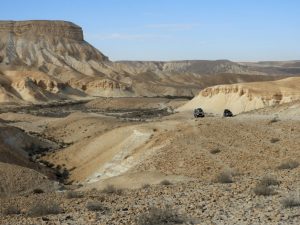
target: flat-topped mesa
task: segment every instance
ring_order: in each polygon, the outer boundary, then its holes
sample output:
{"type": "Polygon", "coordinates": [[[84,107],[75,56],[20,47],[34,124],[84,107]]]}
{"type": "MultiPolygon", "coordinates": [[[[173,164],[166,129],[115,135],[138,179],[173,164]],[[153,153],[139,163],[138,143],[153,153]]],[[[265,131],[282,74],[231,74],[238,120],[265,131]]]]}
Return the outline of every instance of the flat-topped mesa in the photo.
{"type": "Polygon", "coordinates": [[[82,28],[78,26],[71,22],[63,21],[38,20],[30,20],[26,21],[0,21],[0,32],[12,33],[19,36],[28,35],[26,34],[35,35],[45,35],[58,36],[79,41],[83,41],[83,33],[82,28]]]}

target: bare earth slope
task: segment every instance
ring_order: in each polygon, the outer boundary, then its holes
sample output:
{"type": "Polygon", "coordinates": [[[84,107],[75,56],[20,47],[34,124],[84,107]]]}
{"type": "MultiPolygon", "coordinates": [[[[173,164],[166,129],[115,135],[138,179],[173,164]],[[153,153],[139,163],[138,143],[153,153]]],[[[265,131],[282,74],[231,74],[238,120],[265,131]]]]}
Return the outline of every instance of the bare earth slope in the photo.
{"type": "MultiPolygon", "coordinates": [[[[41,136],[69,144],[54,151],[49,151],[42,159],[55,164],[54,166],[63,165],[70,171],[69,181],[73,181],[73,185],[66,185],[70,190],[79,187],[80,198],[68,191],[39,194],[22,193],[18,187],[14,193],[22,196],[0,198],[0,217],[2,224],[42,224],[49,219],[49,223],[64,224],[128,224],[141,225],[136,221],[153,207],[161,209],[166,207],[177,214],[183,216],[186,224],[299,224],[299,206],[289,208],[283,204],[284,200],[292,197],[297,200],[299,166],[289,166],[286,170],[279,167],[288,163],[300,161],[299,146],[300,120],[291,115],[284,117],[279,114],[277,120],[273,121],[274,115],[280,112],[297,110],[298,102],[291,102],[267,108],[238,115],[233,118],[209,117],[194,119],[191,111],[172,114],[166,117],[157,117],[143,121],[124,118],[121,111],[116,114],[105,115],[100,112],[76,112],[61,118],[38,117],[27,114],[11,113],[0,114],[0,118],[10,125],[38,132],[41,136]],[[59,205],[63,210],[55,214],[41,216],[30,216],[31,207],[40,204],[59,205]],[[267,189],[271,194],[265,196],[256,193],[255,188],[264,177],[271,177],[279,182],[267,189]],[[10,206],[21,208],[21,214],[8,216],[5,210],[10,206]],[[93,201],[100,205],[99,211],[93,211],[88,207],[93,201]],[[219,180],[219,176],[222,172],[232,180],[228,183],[219,180]],[[110,184],[118,188],[122,188],[122,192],[110,188],[103,192],[110,184]]],[[[119,100],[107,101],[107,106],[117,110],[119,100]]],[[[136,106],[147,108],[144,99],[135,99],[136,106]]],[[[22,178],[7,180],[16,184],[16,188],[20,183],[28,184],[22,178]]],[[[157,99],[146,98],[149,106],[157,105],[157,99]]],[[[87,105],[95,110],[98,102],[94,100],[87,105]]],[[[0,166],[6,174],[10,174],[8,168],[0,166]]],[[[134,102],[130,99],[129,104],[132,111],[134,102]]],[[[99,104],[100,110],[104,101],[100,99],[99,104]]],[[[36,178],[37,187],[41,178],[36,178]]],[[[124,110],[124,104],[119,106],[124,110]]]]}

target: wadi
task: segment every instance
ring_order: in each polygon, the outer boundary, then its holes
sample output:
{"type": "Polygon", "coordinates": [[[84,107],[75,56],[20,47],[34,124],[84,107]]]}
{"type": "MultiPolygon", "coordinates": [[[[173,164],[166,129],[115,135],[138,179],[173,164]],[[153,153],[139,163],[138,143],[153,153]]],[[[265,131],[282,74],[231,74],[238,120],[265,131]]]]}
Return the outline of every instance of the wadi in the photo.
{"type": "Polygon", "coordinates": [[[141,61],[113,61],[86,41],[81,27],[71,22],[61,21],[32,20],[28,21],[0,21],[0,224],[6,225],[45,224],[134,224],[138,225],[185,224],[299,224],[300,195],[299,191],[300,153],[300,61],[233,62],[228,60],[141,61]],[[203,109],[203,117],[193,116],[196,108],[203,109]],[[226,108],[232,112],[232,116],[223,115],[226,108]]]}

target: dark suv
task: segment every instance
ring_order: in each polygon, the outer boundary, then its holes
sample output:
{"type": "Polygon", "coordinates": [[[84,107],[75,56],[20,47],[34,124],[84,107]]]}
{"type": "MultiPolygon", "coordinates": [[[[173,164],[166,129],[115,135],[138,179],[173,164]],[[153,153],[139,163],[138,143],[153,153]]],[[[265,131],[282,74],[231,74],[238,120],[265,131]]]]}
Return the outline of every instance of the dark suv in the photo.
{"type": "Polygon", "coordinates": [[[200,117],[204,117],[205,115],[204,116],[204,111],[200,108],[196,108],[194,111],[194,116],[195,118],[200,117]]]}
{"type": "Polygon", "coordinates": [[[233,115],[231,111],[227,109],[225,109],[223,113],[223,116],[226,117],[233,117],[233,115]]]}

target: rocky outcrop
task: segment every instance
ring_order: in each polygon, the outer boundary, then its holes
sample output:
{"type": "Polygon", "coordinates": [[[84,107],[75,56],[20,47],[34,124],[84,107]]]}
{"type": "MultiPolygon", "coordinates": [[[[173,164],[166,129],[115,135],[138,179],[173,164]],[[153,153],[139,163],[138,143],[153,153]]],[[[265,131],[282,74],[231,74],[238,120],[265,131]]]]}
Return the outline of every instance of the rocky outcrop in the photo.
{"type": "Polygon", "coordinates": [[[2,64],[20,66],[20,65],[33,66],[39,68],[43,67],[44,70],[51,70],[51,65],[68,70],[78,71],[84,74],[86,73],[90,75],[94,74],[93,67],[88,61],[95,61],[99,63],[103,61],[108,61],[108,58],[100,52],[84,41],[83,36],[82,29],[78,26],[72,23],[63,21],[22,21],[18,22],[14,21],[0,21],[0,54],[2,58],[2,64]]]}
{"type": "Polygon", "coordinates": [[[45,101],[53,99],[61,99],[67,89],[62,86],[68,87],[67,92],[63,98],[68,95],[71,89],[76,86],[77,90],[72,90],[72,96],[74,97],[79,94],[80,98],[84,92],[89,92],[99,96],[120,96],[127,95],[122,91],[130,89],[127,85],[115,79],[118,74],[113,68],[111,63],[106,56],[85,41],[84,42],[82,28],[70,22],[60,21],[0,21],[0,70],[4,71],[3,77],[9,77],[12,88],[20,95],[16,97],[26,101],[45,101]],[[83,89],[78,85],[71,86],[69,85],[81,81],[88,78],[90,82],[82,84],[83,89]],[[39,70],[40,75],[36,76],[39,70]],[[13,71],[13,75],[11,76],[11,71],[13,71]],[[98,85],[90,85],[96,83],[98,85]],[[44,75],[41,75],[42,71],[44,75]]]}
{"type": "Polygon", "coordinates": [[[56,36],[75,40],[79,41],[83,41],[83,33],[82,28],[70,22],[62,21],[54,21],[36,20],[31,21],[0,21],[0,32],[9,33],[19,36],[23,36],[28,35],[28,36],[39,35],[56,36]]]}
{"type": "Polygon", "coordinates": [[[300,78],[296,77],[292,78],[289,78],[276,81],[264,82],[243,83],[231,85],[222,85],[210,87],[203,90],[193,99],[181,108],[180,111],[192,110],[199,107],[203,108],[204,111],[218,114],[222,113],[225,108],[230,109],[235,114],[266,107],[295,101],[300,99],[300,93],[298,87],[300,83],[300,78]]]}

